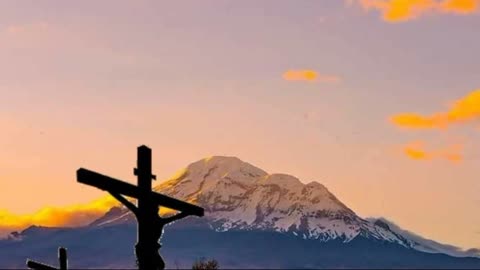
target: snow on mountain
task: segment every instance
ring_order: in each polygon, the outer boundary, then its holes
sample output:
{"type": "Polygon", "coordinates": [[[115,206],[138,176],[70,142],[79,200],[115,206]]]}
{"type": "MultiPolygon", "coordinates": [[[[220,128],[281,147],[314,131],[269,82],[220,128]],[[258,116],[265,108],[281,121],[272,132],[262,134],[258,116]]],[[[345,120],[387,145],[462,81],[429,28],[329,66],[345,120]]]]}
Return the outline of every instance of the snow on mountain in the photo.
{"type": "Polygon", "coordinates": [[[404,230],[394,223],[384,218],[370,218],[366,220],[374,222],[381,222],[388,225],[391,231],[403,236],[406,239],[412,243],[411,247],[419,251],[430,253],[440,253],[445,254],[456,257],[475,257],[480,258],[480,249],[475,249],[475,248],[464,250],[458,247],[451,245],[443,244],[423,237],[407,230],[404,230]]]}
{"type": "MultiPolygon", "coordinates": [[[[397,243],[407,247],[412,245],[411,241],[394,232],[382,223],[377,223],[362,219],[340,201],[324,186],[316,181],[304,184],[298,179],[292,176],[284,174],[270,174],[258,168],[235,157],[226,157],[216,156],[197,161],[191,164],[172,178],[156,186],[155,191],[180,199],[195,203],[205,208],[205,215],[212,227],[217,231],[238,230],[270,230],[293,234],[299,237],[324,241],[339,239],[347,243],[359,235],[368,238],[397,243]]],[[[104,225],[124,222],[133,218],[124,208],[121,212],[116,209],[91,225],[104,225]]]]}

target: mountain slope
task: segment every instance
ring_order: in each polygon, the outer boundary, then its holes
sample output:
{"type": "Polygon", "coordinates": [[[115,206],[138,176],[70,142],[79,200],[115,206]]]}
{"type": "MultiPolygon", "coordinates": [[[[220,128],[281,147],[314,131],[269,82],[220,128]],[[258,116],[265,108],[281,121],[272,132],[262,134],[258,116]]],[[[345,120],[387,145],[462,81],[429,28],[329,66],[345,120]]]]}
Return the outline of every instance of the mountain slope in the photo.
{"type": "MultiPolygon", "coordinates": [[[[327,241],[337,239],[348,242],[358,236],[396,243],[409,247],[412,243],[387,227],[362,219],[340,201],[322,185],[316,181],[305,185],[298,179],[292,176],[284,174],[269,174],[264,171],[234,157],[222,157],[216,156],[193,163],[179,173],[173,178],[153,188],[158,192],[184,200],[196,203],[205,208],[206,217],[210,223],[217,231],[238,230],[268,230],[286,233],[290,233],[305,239],[316,239],[320,241],[327,241]]],[[[113,216],[110,212],[108,217],[96,222],[96,224],[107,224],[124,221],[130,214],[124,209],[113,216]]]]}
{"type": "MultiPolygon", "coordinates": [[[[360,236],[366,238],[394,243],[423,252],[436,253],[444,253],[452,256],[467,257],[475,257],[478,252],[474,249],[462,253],[458,248],[438,243],[434,241],[422,238],[404,230],[384,219],[362,219],[333,195],[326,187],[316,181],[304,184],[298,179],[292,176],[284,174],[270,174],[254,166],[235,157],[214,156],[194,162],[184,169],[178,172],[176,176],[158,185],[154,189],[158,192],[177,198],[195,203],[205,208],[205,218],[216,231],[241,230],[262,230],[289,233],[304,239],[314,239],[321,241],[340,240],[344,242],[349,242],[360,236]]],[[[127,209],[115,209],[115,214],[109,213],[103,218],[95,222],[94,225],[122,223],[133,218],[127,209]]]]}
{"type": "Polygon", "coordinates": [[[388,225],[391,230],[407,239],[412,243],[413,243],[412,247],[417,250],[424,252],[431,253],[441,253],[456,257],[473,257],[480,258],[480,249],[471,248],[473,249],[462,250],[461,248],[446,244],[443,244],[423,237],[419,235],[401,228],[393,222],[388,220],[384,218],[374,219],[366,219],[373,222],[381,222],[388,225]]]}

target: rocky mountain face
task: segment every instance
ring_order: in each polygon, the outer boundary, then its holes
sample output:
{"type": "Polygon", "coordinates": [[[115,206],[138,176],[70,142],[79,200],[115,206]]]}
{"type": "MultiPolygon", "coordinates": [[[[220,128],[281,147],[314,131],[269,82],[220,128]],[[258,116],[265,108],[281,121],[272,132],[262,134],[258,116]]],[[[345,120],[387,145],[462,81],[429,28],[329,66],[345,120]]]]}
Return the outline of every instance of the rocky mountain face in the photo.
{"type": "MultiPolygon", "coordinates": [[[[292,234],[303,239],[315,239],[319,241],[340,240],[347,243],[360,235],[364,237],[398,244],[408,247],[414,246],[412,242],[391,230],[387,224],[379,220],[375,222],[362,219],[340,201],[324,186],[316,181],[304,184],[298,179],[292,176],[284,174],[270,174],[252,165],[234,157],[221,157],[217,156],[197,161],[190,165],[171,179],[155,187],[155,191],[180,199],[195,203],[205,208],[205,216],[211,226],[217,231],[240,230],[258,230],[273,231],[292,234]]],[[[114,208],[101,219],[92,224],[98,226],[121,223],[134,219],[126,209],[114,208]]]]}

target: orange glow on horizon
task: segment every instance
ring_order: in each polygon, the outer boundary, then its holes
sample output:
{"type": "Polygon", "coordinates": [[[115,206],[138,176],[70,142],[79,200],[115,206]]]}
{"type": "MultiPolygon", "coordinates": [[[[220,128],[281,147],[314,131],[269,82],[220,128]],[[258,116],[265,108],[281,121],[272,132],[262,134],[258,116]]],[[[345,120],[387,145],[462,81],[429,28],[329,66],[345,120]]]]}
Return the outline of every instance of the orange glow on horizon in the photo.
{"type": "Polygon", "coordinates": [[[33,225],[51,227],[59,227],[64,226],[71,227],[87,225],[95,219],[100,217],[113,207],[120,205],[112,196],[105,196],[105,197],[98,199],[86,204],[80,204],[64,207],[45,207],[38,211],[32,214],[27,214],[19,215],[3,209],[0,210],[0,229],[3,231],[10,231],[23,229],[29,226],[33,225]]]}
{"type": "MultiPolygon", "coordinates": [[[[79,204],[63,207],[53,207],[47,206],[32,214],[16,214],[4,209],[0,209],[0,237],[5,236],[1,233],[8,233],[17,230],[22,230],[32,225],[48,227],[76,227],[88,225],[88,224],[101,217],[113,207],[121,205],[112,196],[108,195],[85,204],[79,204]]],[[[159,215],[166,216],[176,212],[177,211],[164,207],[159,207],[159,215]]],[[[192,200],[189,200],[190,203],[196,203],[192,200]]]]}

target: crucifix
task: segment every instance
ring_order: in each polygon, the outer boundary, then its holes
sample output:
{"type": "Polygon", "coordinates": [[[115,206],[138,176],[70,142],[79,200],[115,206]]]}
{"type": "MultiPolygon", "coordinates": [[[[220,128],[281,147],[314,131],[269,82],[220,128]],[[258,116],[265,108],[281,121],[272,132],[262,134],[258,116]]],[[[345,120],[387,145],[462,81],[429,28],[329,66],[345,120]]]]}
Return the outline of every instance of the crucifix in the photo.
{"type": "Polygon", "coordinates": [[[128,208],[135,215],[137,222],[137,242],[135,246],[135,252],[139,269],[144,270],[165,269],[165,264],[162,258],[159,254],[159,249],[161,246],[158,242],[163,232],[163,227],[167,224],[193,214],[200,217],[204,215],[204,209],[198,206],[163,195],[152,191],[152,180],[156,180],[156,176],[152,174],[152,154],[151,149],[146,146],[141,146],[137,148],[137,168],[134,169],[134,173],[137,177],[137,186],[82,168],[77,171],[77,182],[92,186],[107,191],[115,198],[128,208]],[[180,213],[169,217],[160,217],[159,210],[160,206],[175,210],[180,213]],[[123,196],[137,198],[137,205],[135,205],[123,196]]]}
{"type": "Polygon", "coordinates": [[[60,268],[56,268],[52,266],[36,262],[31,260],[27,260],[26,264],[30,269],[41,270],[67,270],[67,253],[65,248],[61,247],[60,247],[58,251],[59,262],[60,268]]]}

